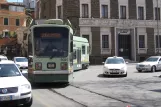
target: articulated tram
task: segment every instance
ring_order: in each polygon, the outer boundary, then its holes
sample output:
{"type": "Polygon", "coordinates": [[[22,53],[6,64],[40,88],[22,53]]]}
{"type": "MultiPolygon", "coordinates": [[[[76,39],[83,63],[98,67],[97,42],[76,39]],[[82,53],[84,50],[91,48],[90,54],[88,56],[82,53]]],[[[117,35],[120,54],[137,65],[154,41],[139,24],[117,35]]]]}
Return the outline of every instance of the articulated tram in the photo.
{"type": "Polygon", "coordinates": [[[63,82],[67,83],[73,80],[73,71],[75,70],[84,69],[88,68],[89,64],[89,44],[87,39],[85,38],[73,36],[73,29],[69,26],[71,25],[64,24],[63,20],[59,19],[48,19],[50,20],[45,20],[43,24],[40,24],[34,25],[30,28],[30,32],[28,35],[28,54],[29,58],[28,77],[29,81],[33,83],[42,83],[59,82],[63,82]]]}

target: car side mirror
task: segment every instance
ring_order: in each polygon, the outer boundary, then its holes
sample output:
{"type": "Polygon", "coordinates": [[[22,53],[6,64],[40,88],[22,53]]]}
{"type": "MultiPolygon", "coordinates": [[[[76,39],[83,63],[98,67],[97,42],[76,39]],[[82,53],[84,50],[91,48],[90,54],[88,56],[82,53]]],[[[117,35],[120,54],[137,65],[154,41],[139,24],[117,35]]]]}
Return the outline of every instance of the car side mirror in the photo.
{"type": "Polygon", "coordinates": [[[127,65],[129,62],[126,62],[127,65]]]}
{"type": "Polygon", "coordinates": [[[103,65],[105,62],[102,62],[103,65]]]}
{"type": "Polygon", "coordinates": [[[158,64],[161,64],[161,61],[159,61],[158,64]]]}

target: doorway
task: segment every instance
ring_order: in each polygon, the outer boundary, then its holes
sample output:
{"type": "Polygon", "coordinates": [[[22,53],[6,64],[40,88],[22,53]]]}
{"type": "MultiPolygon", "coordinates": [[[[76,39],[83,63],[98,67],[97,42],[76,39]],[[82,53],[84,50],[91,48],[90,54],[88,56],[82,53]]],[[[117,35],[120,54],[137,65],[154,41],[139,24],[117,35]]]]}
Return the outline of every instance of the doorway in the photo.
{"type": "Polygon", "coordinates": [[[118,35],[118,56],[123,57],[125,59],[130,59],[131,61],[131,35],[118,35]]]}

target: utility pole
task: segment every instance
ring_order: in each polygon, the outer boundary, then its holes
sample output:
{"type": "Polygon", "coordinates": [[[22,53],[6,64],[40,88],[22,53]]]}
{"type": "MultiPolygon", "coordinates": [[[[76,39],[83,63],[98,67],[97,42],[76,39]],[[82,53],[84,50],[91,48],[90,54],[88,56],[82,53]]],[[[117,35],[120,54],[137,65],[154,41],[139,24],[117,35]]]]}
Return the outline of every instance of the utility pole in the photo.
{"type": "Polygon", "coordinates": [[[159,29],[159,14],[160,16],[159,11],[158,4],[158,0],[157,1],[157,31],[158,43],[158,55],[160,55],[160,42],[159,29]]]}

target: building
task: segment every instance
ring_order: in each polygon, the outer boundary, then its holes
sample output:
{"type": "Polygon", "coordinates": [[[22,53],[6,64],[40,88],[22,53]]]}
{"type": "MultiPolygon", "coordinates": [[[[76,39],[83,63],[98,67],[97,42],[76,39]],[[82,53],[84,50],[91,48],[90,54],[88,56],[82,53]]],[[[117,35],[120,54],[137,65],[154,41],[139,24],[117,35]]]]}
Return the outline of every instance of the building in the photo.
{"type": "Polygon", "coordinates": [[[26,17],[24,9],[24,5],[20,3],[14,3],[6,2],[6,0],[1,0],[0,3],[0,48],[9,46],[10,47],[14,46],[17,42],[17,39],[16,35],[17,37],[16,31],[18,28],[22,28],[21,27],[26,25],[26,17]]]}
{"type": "Polygon", "coordinates": [[[36,15],[35,13],[35,18],[37,19],[41,19],[44,18],[42,19],[51,18],[56,18],[56,6],[55,8],[56,4],[56,0],[36,0],[35,11],[36,15]]]}
{"type": "Polygon", "coordinates": [[[88,38],[91,47],[90,48],[91,53],[90,58],[90,63],[100,64],[106,58],[110,56],[122,56],[127,59],[135,61],[140,61],[152,55],[156,55],[161,52],[161,23],[160,19],[161,15],[161,0],[103,0],[50,0],[46,1],[40,0],[41,11],[39,15],[41,19],[48,18],[46,19],[53,18],[60,18],[64,19],[69,18],[74,26],[77,30],[77,33],[81,36],[88,38]],[[158,39],[158,35],[160,35],[158,39]]]}
{"type": "Polygon", "coordinates": [[[25,5],[26,10],[29,10],[31,15],[30,15],[34,20],[35,18],[35,0],[23,0],[23,4],[25,5]]]}
{"type": "Polygon", "coordinates": [[[23,0],[23,4],[24,4],[26,8],[30,8],[34,9],[35,7],[35,0],[23,0]]]}

